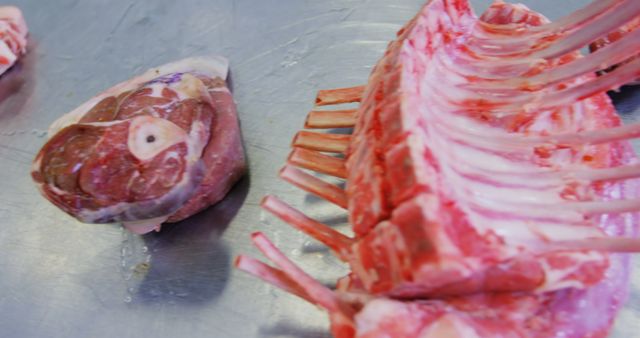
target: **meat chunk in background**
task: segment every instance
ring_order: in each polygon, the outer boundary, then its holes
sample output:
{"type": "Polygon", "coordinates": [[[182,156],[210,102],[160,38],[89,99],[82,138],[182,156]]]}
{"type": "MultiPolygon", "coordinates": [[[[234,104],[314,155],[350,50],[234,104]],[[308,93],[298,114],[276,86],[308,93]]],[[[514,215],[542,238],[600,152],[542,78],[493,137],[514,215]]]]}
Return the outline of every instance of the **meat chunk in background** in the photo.
{"type": "Polygon", "coordinates": [[[21,11],[17,7],[9,6],[0,6],[0,75],[7,71],[11,67],[14,65],[18,58],[26,52],[27,41],[26,39],[28,31],[26,24],[21,11]]]}
{"type": "Polygon", "coordinates": [[[176,222],[186,218],[221,200],[246,170],[245,158],[234,101],[226,83],[228,64],[224,58],[213,57],[209,58],[191,58],[154,68],[142,75],[117,85],[95,97],[53,123],[49,131],[50,138],[35,158],[32,170],[32,177],[46,198],[67,213],[85,223],[102,223],[121,222],[134,233],[145,233],[159,228],[164,221],[176,222]]]}

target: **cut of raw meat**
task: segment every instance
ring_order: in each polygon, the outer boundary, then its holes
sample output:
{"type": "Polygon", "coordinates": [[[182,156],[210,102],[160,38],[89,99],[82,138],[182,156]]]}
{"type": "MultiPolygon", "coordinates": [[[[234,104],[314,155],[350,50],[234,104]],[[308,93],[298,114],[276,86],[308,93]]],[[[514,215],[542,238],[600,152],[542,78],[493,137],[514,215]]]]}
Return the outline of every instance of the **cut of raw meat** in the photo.
{"type": "Polygon", "coordinates": [[[261,278],[281,288],[323,308],[329,312],[332,333],[337,338],[418,338],[481,338],[593,338],[606,337],[617,312],[626,297],[626,289],[618,287],[628,282],[628,261],[616,257],[616,263],[610,268],[608,281],[584,290],[570,288],[541,294],[519,293],[485,293],[461,297],[452,297],[440,299],[426,299],[400,300],[358,293],[331,291],[298,268],[288,259],[260,232],[253,235],[254,244],[279,268],[274,268],[250,257],[240,256],[235,263],[238,268],[261,278]]]}
{"type": "Polygon", "coordinates": [[[26,52],[27,42],[27,36],[28,30],[21,11],[17,7],[9,6],[0,6],[0,75],[5,72],[14,65],[18,58],[26,52]]]}
{"type": "MultiPolygon", "coordinates": [[[[549,70],[566,71],[566,65],[579,66],[582,59],[573,53],[534,62],[526,61],[534,51],[528,48],[507,58],[508,69],[485,75],[486,69],[502,67],[495,57],[481,58],[480,53],[469,50],[474,44],[466,41],[486,39],[489,30],[475,28],[479,22],[493,28],[514,19],[523,28],[534,29],[548,23],[547,19],[522,7],[496,3],[477,21],[465,1],[433,1],[403,29],[374,69],[365,90],[346,89],[322,92],[316,102],[327,104],[360,100],[360,105],[346,152],[346,161],[306,149],[295,149],[289,160],[290,164],[345,178],[349,215],[356,237],[348,240],[338,250],[354,271],[343,283],[375,293],[404,297],[454,295],[484,291],[548,291],[569,287],[584,288],[599,282],[607,270],[608,254],[595,251],[548,249],[548,242],[604,237],[602,212],[587,214],[581,211],[597,201],[623,195],[621,182],[598,182],[590,177],[599,173],[599,169],[625,165],[632,161],[628,142],[559,143],[548,136],[619,127],[620,121],[606,93],[596,93],[581,100],[540,107],[535,98],[510,106],[509,100],[528,95],[551,96],[554,91],[594,80],[593,74],[569,77],[540,88],[500,88],[499,75],[511,80],[530,73],[530,87],[535,84],[537,73],[552,74],[549,70]],[[487,87],[491,94],[483,96],[467,88],[474,85],[487,87]],[[587,175],[584,179],[573,178],[571,172],[587,175]],[[491,77],[483,82],[478,74],[491,77]],[[501,102],[502,95],[512,95],[501,102]],[[477,64],[488,64],[482,69],[477,64]]],[[[296,212],[274,198],[266,198],[264,207],[285,219],[296,212]]],[[[324,243],[335,247],[335,238],[329,236],[324,243]]],[[[317,143],[328,144],[329,134],[317,143]]],[[[297,138],[308,139],[308,134],[301,133],[297,138]]]]}
{"type": "Polygon", "coordinates": [[[316,104],[322,106],[359,101],[358,111],[311,111],[305,126],[312,128],[354,127],[350,137],[301,131],[293,141],[294,149],[280,177],[347,210],[354,234],[352,238],[312,219],[271,195],[263,199],[263,208],[330,247],[351,269],[351,273],[339,281],[336,294],[326,289],[289,262],[261,235],[254,236],[255,245],[281,269],[275,269],[242,255],[237,262],[238,267],[329,310],[334,335],[341,337],[605,337],[626,295],[629,279],[628,257],[614,252],[640,252],[640,240],[636,239],[640,206],[640,167],[628,139],[640,137],[640,124],[623,126],[605,92],[640,77],[640,59],[633,60],[598,78],[595,73],[638,55],[638,36],[635,32],[583,58],[577,50],[640,16],[640,2],[633,0],[600,0],[554,23],[522,5],[510,5],[498,0],[478,19],[466,0],[432,0],[400,31],[372,72],[366,86],[319,91],[316,104]],[[298,167],[346,179],[345,190],[293,167],[298,167]],[[348,299],[358,297],[356,305],[348,299]]]}
{"type": "Polygon", "coordinates": [[[122,222],[134,232],[144,233],[158,228],[163,221],[177,222],[198,212],[223,198],[232,186],[245,172],[245,160],[234,101],[226,85],[227,63],[225,59],[212,57],[187,59],[155,68],[138,77],[115,86],[90,100],[52,124],[49,131],[51,137],[34,160],[32,175],[44,196],[60,208],[81,221],[89,223],[122,222]]]}

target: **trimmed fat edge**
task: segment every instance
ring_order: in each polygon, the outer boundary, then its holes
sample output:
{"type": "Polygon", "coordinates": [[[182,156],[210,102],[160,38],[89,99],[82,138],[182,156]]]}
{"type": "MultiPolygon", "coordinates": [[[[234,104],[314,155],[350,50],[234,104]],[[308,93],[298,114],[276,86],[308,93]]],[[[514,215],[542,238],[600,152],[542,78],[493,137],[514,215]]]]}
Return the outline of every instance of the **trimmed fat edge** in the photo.
{"type": "Polygon", "coordinates": [[[54,135],[63,128],[69,125],[76,123],[92,108],[103,99],[110,96],[116,96],[123,92],[137,88],[142,84],[164,75],[180,72],[197,72],[212,77],[219,77],[226,81],[228,73],[228,60],[220,56],[204,56],[200,57],[192,57],[169,63],[149,69],[143,74],[115,85],[90,99],[72,111],[62,116],[52,123],[48,130],[48,137],[54,135]]]}

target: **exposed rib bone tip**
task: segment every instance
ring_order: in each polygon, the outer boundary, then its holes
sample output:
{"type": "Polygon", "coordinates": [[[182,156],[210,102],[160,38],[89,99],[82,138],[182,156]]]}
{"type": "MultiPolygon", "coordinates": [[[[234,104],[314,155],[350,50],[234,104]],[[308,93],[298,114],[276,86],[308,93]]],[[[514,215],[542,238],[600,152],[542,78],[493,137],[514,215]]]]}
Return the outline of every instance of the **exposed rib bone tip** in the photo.
{"type": "MultiPolygon", "coordinates": [[[[278,175],[278,176],[282,178],[291,168],[291,166],[289,165],[285,165],[279,170],[278,175]]],[[[264,201],[264,198],[263,199],[264,201]]]]}
{"type": "MultiPolygon", "coordinates": [[[[251,232],[251,236],[252,240],[254,240],[258,237],[262,236],[266,236],[260,231],[256,231],[252,233],[251,232]]],[[[265,198],[266,200],[266,197],[265,198]]]]}
{"type": "Polygon", "coordinates": [[[318,129],[341,128],[349,128],[355,126],[357,111],[356,109],[350,109],[346,110],[334,110],[330,111],[316,110],[310,111],[305,121],[305,128],[310,129],[318,129]]]}
{"type": "Polygon", "coordinates": [[[347,150],[350,140],[350,135],[322,133],[307,131],[300,131],[295,136],[290,146],[323,152],[342,153],[347,150]]]}
{"type": "Polygon", "coordinates": [[[270,197],[262,206],[274,215],[295,228],[311,236],[334,250],[338,254],[340,258],[344,260],[353,242],[355,240],[333,229],[327,225],[319,222],[313,219],[279,199],[275,197],[270,197]]]}
{"type": "Polygon", "coordinates": [[[330,105],[334,104],[347,103],[358,102],[360,101],[365,88],[364,84],[363,86],[348,87],[342,88],[333,89],[325,90],[319,90],[315,101],[317,106],[330,105]]]}
{"type": "Polygon", "coordinates": [[[285,165],[280,171],[279,176],[286,181],[308,192],[320,197],[341,207],[347,210],[348,202],[344,189],[324,181],[301,170],[289,165],[285,165]]]}
{"type": "Polygon", "coordinates": [[[321,173],[341,178],[346,178],[347,174],[344,159],[331,156],[307,149],[295,148],[294,149],[287,158],[287,162],[296,166],[321,173]]]}
{"type": "Polygon", "coordinates": [[[271,195],[267,195],[263,197],[260,202],[260,206],[263,208],[265,208],[275,200],[277,199],[275,196],[271,195]]]}
{"type": "Polygon", "coordinates": [[[246,256],[241,254],[242,255],[238,255],[234,260],[233,266],[237,268],[240,268],[242,264],[242,263],[246,258],[246,256]]]}

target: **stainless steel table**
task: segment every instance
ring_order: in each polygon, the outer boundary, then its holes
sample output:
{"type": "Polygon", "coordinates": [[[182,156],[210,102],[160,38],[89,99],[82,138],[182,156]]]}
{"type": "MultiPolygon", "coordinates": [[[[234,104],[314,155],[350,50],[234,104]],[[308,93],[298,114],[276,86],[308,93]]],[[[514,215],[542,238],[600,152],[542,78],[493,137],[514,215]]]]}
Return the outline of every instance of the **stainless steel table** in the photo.
{"type": "MultiPolygon", "coordinates": [[[[339,225],[346,222],[339,212],[275,178],[288,153],[290,139],[300,127],[318,89],[362,84],[396,30],[415,13],[423,1],[353,0],[313,1],[276,0],[262,1],[237,0],[139,1],[125,0],[21,0],[17,3],[23,10],[31,30],[29,53],[14,69],[0,79],[0,337],[330,337],[324,312],[231,268],[233,258],[241,252],[259,256],[250,244],[249,233],[262,229],[303,268],[329,284],[345,270],[322,246],[266,215],[257,206],[262,195],[276,193],[321,219],[339,225]],[[231,60],[232,78],[250,164],[250,172],[225,201],[188,221],[142,237],[131,235],[114,225],[87,225],[78,223],[41,198],[29,179],[30,162],[45,139],[45,130],[53,120],[100,91],[150,67],[187,56],[221,53],[231,60]]],[[[619,317],[614,337],[634,337],[640,332],[640,285],[637,272],[628,308],[619,317]]],[[[531,0],[526,3],[556,19],[586,1],[531,0]]],[[[631,92],[618,99],[626,118],[633,119],[638,102],[631,92]]],[[[488,6],[489,0],[473,1],[478,9],[488,6]]]]}

